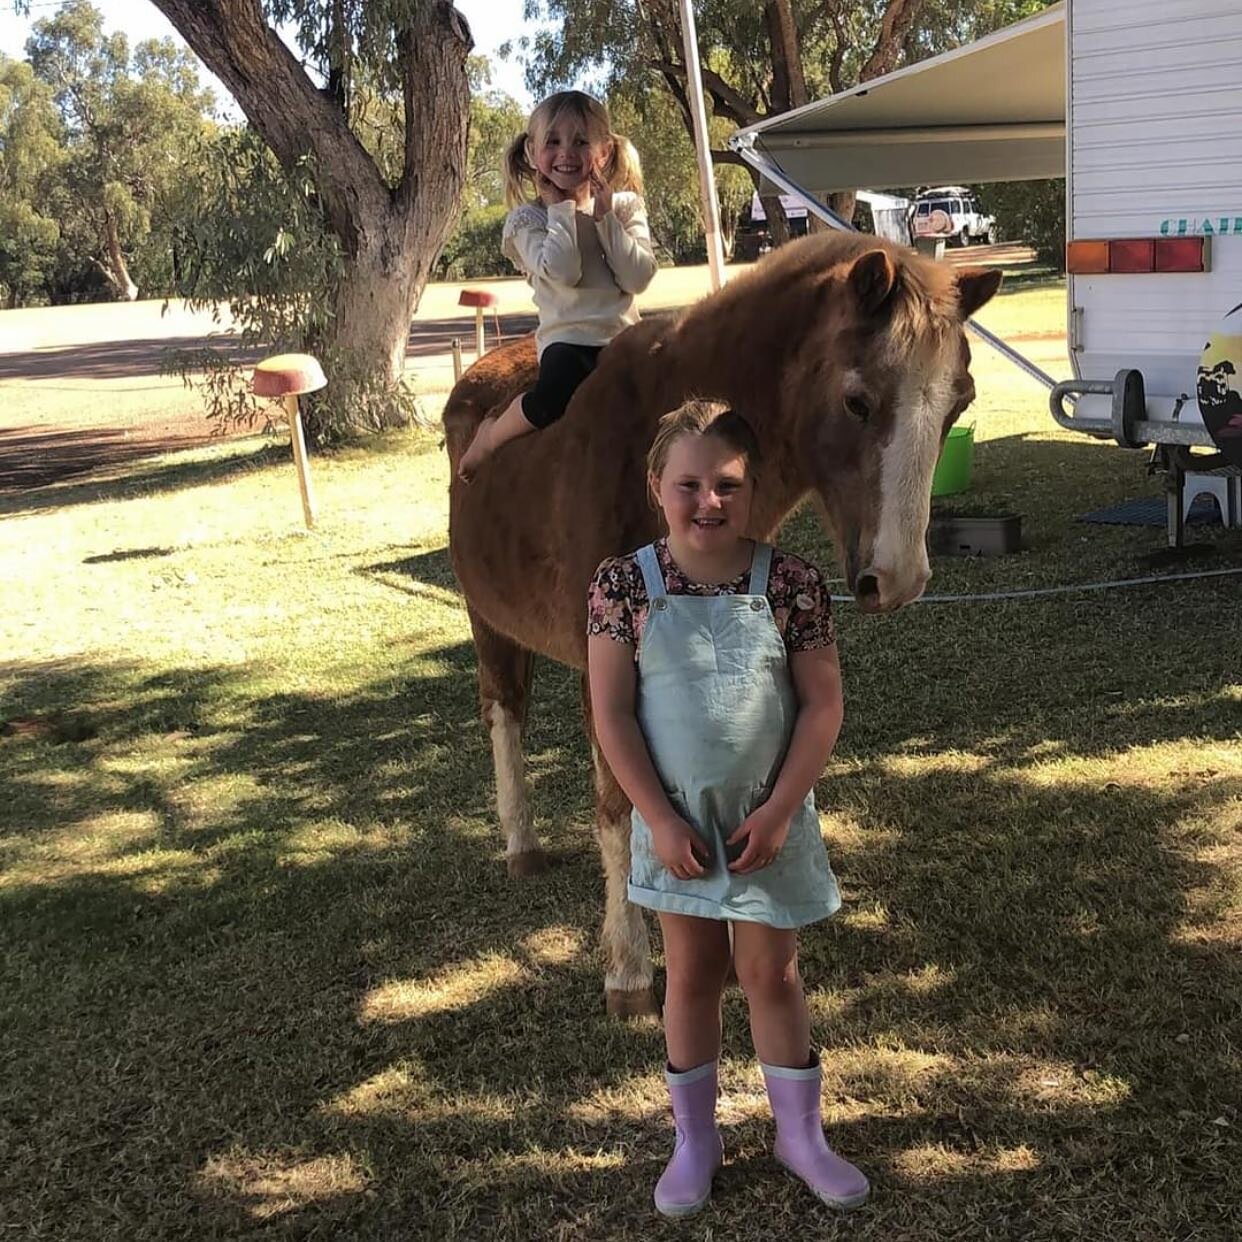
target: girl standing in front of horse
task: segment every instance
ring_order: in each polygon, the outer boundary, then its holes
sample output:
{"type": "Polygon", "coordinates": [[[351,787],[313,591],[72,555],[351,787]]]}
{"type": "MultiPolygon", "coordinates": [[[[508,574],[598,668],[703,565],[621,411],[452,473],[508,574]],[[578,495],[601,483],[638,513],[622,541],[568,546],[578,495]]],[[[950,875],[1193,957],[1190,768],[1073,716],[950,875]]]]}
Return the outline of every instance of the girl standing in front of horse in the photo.
{"type": "Polygon", "coordinates": [[[809,1020],[797,959],[797,928],[835,913],[841,901],[822,841],[812,790],[836,742],[843,711],[834,629],[825,582],[814,566],[745,537],[760,463],[755,433],[737,413],[694,400],[662,418],[648,461],[648,484],[665,521],[668,537],[600,566],[589,595],[588,660],[593,722],[602,754],[633,805],[629,900],[658,912],[664,941],[667,979],[664,1009],[668,1083],[677,1135],[673,1154],[654,1190],[656,1208],[667,1217],[689,1215],[706,1204],[723,1149],[715,1121],[722,996],[730,963],[729,923],[736,975],[747,997],[752,1035],[776,1123],[775,1156],[827,1204],[846,1209],[862,1203],[870,1192],[866,1177],[827,1146],[820,1119],[820,1064],[811,1047],[809,1020]]]}
{"type": "Polygon", "coordinates": [[[540,375],[534,388],[516,398],[497,418],[484,420],[459,464],[458,474],[466,482],[502,444],[550,425],[562,416],[574,392],[594,368],[603,346],[638,318],[634,297],[649,285],[657,268],[648,228],[638,154],[628,139],[613,132],[608,112],[600,102],[577,90],[552,94],[534,109],[526,130],[510,145],[505,162],[506,201],[512,208],[503,227],[502,251],[528,276],[540,318],[536,336],[540,375]]]}

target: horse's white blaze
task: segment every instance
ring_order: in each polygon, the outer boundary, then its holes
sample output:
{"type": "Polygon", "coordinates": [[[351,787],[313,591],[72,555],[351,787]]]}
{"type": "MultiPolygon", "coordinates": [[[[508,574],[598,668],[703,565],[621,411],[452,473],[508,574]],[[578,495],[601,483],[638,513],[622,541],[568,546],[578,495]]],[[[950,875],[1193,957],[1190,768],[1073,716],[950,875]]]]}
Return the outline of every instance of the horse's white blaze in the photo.
{"type": "Polygon", "coordinates": [[[538,850],[539,844],[531,822],[526,796],[520,722],[497,703],[491,707],[491,738],[496,785],[498,816],[506,836],[506,855],[511,856],[538,850]]]}
{"type": "Polygon", "coordinates": [[[945,348],[907,376],[899,391],[895,432],[881,455],[881,491],[879,520],[869,565],[865,568],[876,575],[883,605],[911,602],[920,595],[930,574],[925,536],[930,514],[930,479],[939,453],[940,433],[953,398],[953,350],[945,348]]]}

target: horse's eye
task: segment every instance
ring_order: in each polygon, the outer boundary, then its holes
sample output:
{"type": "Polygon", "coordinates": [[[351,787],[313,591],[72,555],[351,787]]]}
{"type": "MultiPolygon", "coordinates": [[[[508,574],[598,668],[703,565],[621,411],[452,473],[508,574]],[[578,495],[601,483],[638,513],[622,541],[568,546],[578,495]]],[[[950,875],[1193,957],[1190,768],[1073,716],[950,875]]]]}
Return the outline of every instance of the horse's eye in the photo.
{"type": "Polygon", "coordinates": [[[864,423],[869,420],[871,413],[870,407],[865,398],[857,395],[849,395],[844,398],[844,405],[848,414],[859,421],[864,423]]]}

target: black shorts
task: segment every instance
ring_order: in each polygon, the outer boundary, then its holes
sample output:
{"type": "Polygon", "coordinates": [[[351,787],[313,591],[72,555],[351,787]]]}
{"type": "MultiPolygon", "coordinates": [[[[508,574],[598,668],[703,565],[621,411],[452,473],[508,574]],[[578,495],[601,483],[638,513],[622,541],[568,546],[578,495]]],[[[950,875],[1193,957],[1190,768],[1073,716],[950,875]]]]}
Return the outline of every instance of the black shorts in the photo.
{"type": "Polygon", "coordinates": [[[533,389],[523,395],[521,403],[522,411],[528,422],[537,429],[544,429],[562,416],[575,391],[594,370],[602,347],[553,342],[546,347],[541,355],[538,381],[533,389]]]}

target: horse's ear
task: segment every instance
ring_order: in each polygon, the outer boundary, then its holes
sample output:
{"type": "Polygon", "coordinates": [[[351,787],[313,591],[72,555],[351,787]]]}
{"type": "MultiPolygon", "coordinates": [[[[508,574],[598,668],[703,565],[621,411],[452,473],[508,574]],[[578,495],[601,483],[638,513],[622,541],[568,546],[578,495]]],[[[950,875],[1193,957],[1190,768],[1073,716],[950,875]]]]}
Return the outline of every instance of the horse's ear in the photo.
{"type": "Polygon", "coordinates": [[[861,310],[872,316],[878,314],[893,293],[897,280],[897,269],[891,258],[884,250],[876,249],[864,253],[851,266],[848,277],[849,283],[861,310]]]}
{"type": "Polygon", "coordinates": [[[995,295],[1001,284],[1003,273],[998,269],[974,268],[964,268],[957,273],[956,280],[958,291],[960,312],[963,320],[968,319],[995,295]]]}

